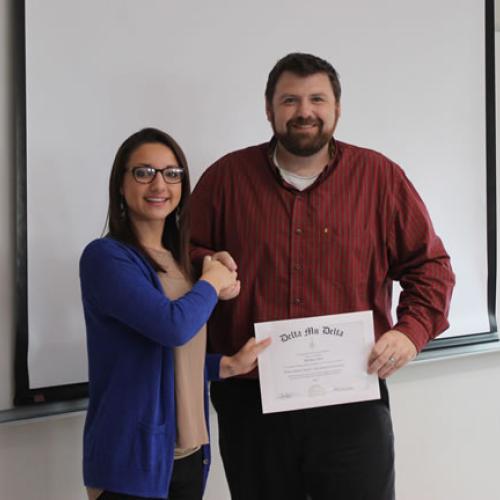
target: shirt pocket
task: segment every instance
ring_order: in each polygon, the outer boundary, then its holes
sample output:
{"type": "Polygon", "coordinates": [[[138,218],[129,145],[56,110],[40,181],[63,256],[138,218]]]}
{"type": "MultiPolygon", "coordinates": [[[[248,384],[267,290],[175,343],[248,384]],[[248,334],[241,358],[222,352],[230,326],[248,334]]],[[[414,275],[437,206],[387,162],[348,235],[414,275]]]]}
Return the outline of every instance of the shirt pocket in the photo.
{"type": "Polygon", "coordinates": [[[374,252],[373,239],[370,230],[364,227],[336,226],[325,226],[320,231],[321,244],[320,242],[322,267],[326,278],[334,287],[345,288],[365,285],[369,282],[374,252]]]}

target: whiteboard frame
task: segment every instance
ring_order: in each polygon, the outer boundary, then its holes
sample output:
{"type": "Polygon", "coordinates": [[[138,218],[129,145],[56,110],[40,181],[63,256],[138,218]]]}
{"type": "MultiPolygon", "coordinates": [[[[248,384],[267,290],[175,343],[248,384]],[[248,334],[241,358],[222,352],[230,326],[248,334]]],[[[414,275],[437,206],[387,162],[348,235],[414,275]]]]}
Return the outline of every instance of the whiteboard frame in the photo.
{"type": "MultiPolygon", "coordinates": [[[[15,405],[40,404],[71,399],[80,399],[87,395],[87,383],[41,388],[34,390],[30,389],[28,367],[29,319],[28,314],[28,272],[27,265],[28,255],[27,232],[27,145],[26,136],[27,124],[26,101],[26,46],[25,1],[14,2],[15,30],[15,152],[16,174],[16,315],[15,368],[15,405]]],[[[463,352],[475,353],[479,344],[491,345],[494,350],[499,344],[496,315],[497,259],[496,212],[496,137],[495,104],[495,51],[494,0],[485,0],[486,116],[487,233],[488,270],[487,299],[490,330],[485,332],[433,340],[425,348],[421,357],[425,358],[427,353],[432,353],[432,358],[447,357],[450,352],[458,348],[463,352]]]]}

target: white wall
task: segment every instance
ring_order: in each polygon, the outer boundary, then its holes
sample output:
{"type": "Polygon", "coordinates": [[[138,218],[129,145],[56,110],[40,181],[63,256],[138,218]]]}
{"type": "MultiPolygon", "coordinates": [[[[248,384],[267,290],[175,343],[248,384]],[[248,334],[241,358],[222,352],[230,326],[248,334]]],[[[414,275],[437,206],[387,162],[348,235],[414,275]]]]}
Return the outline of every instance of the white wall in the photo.
{"type": "MultiPolygon", "coordinates": [[[[497,478],[500,471],[500,354],[484,354],[467,358],[410,366],[394,376],[390,383],[393,413],[396,435],[398,500],[497,500],[500,496],[500,483],[497,478]]],[[[0,500],[79,500],[85,498],[80,477],[81,435],[83,414],[34,422],[0,425],[0,500]]],[[[14,231],[13,149],[12,60],[10,0],[0,0],[0,241],[0,378],[3,386],[12,386],[12,360],[14,328],[14,246],[12,242],[14,231]]],[[[207,500],[228,500],[220,464],[216,462],[207,494],[207,500]]],[[[12,394],[0,393],[0,409],[11,407],[12,394]]]]}

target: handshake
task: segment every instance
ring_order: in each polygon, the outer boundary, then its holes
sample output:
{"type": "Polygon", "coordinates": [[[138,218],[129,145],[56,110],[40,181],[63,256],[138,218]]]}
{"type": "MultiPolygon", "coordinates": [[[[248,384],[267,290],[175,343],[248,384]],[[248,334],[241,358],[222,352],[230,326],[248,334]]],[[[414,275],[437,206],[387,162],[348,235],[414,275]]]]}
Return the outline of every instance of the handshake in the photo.
{"type": "Polygon", "coordinates": [[[241,284],[237,277],[237,266],[234,260],[227,251],[216,252],[211,256],[208,255],[204,257],[202,271],[200,279],[209,282],[215,289],[220,300],[229,300],[237,297],[240,291],[241,284]]]}

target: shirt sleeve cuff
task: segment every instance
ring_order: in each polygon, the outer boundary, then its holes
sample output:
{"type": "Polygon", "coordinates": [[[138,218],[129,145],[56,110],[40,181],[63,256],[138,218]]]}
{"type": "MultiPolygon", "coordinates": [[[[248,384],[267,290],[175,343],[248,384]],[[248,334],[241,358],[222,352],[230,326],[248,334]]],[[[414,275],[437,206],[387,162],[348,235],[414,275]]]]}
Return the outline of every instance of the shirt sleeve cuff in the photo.
{"type": "Polygon", "coordinates": [[[209,381],[215,381],[220,380],[220,364],[222,356],[221,354],[206,354],[206,363],[207,377],[209,381]]]}
{"type": "Polygon", "coordinates": [[[407,336],[413,343],[417,349],[417,353],[420,352],[431,339],[431,338],[425,328],[421,323],[416,320],[412,318],[405,318],[396,323],[392,329],[399,331],[407,336]]]}
{"type": "Polygon", "coordinates": [[[218,296],[216,291],[214,287],[207,281],[203,280],[198,280],[193,287],[191,291],[196,291],[202,294],[206,299],[211,307],[215,307],[218,300],[218,296]]]}

